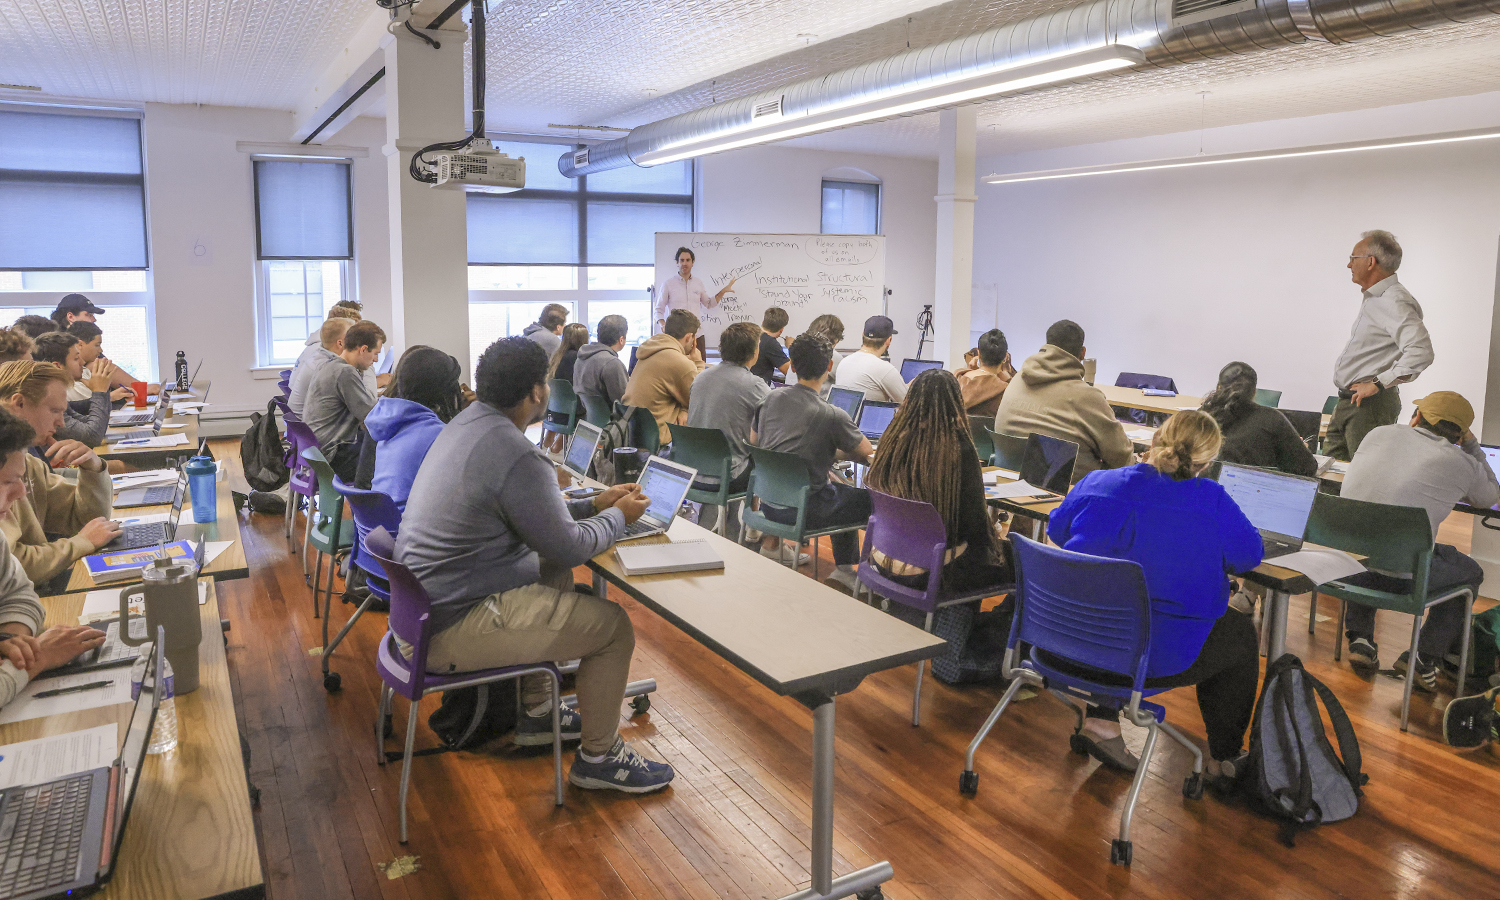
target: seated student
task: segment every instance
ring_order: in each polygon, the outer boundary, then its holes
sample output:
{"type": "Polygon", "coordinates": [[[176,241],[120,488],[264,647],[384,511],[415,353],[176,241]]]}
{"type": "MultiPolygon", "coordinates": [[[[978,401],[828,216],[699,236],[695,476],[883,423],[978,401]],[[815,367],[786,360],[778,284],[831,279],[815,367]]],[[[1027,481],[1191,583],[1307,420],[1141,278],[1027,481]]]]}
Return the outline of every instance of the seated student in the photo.
{"type": "Polygon", "coordinates": [[[110,371],[105,367],[85,381],[81,380],[83,373],[80,340],[67,332],[58,331],[48,333],[36,339],[33,357],[36,361],[51,363],[67,372],[74,386],[81,385],[89,392],[87,398],[78,404],[70,400],[64,414],[64,424],[53,435],[60,440],[76,440],[92,448],[103,443],[108,426],[111,407],[109,388],[110,371]]]}
{"type": "MultiPolygon", "coordinates": [[[[1013,578],[988,517],[980,461],[971,436],[957,379],[946,370],[932,369],[919,374],[910,384],[908,394],[883,435],[864,485],[898,498],[932,503],[944,522],[948,547],[941,575],[943,587],[951,591],[965,591],[1006,584],[1013,578]]],[[[926,589],[930,575],[927,569],[910,561],[889,559],[881,555],[871,559],[883,573],[915,588],[926,589]]]]}
{"type": "MultiPolygon", "coordinates": [[[[1408,425],[1393,424],[1376,428],[1366,435],[1350,463],[1340,493],[1344,498],[1426,509],[1435,539],[1440,525],[1459,501],[1481,509],[1500,502],[1500,485],[1471,429],[1476,414],[1467,400],[1455,392],[1437,391],[1416,402],[1416,411],[1408,425]]],[[[1415,684],[1428,693],[1436,689],[1439,662],[1461,636],[1464,609],[1460,598],[1430,607],[1419,637],[1415,684]]],[[[1484,577],[1483,569],[1472,559],[1449,544],[1434,543],[1428,581],[1429,597],[1467,585],[1477,590],[1484,577]]],[[[1350,602],[1346,607],[1345,622],[1351,665],[1372,671],[1378,668],[1378,648],[1374,640],[1375,608],[1350,602]]],[[[1371,571],[1344,580],[1350,583],[1391,592],[1409,592],[1411,578],[1371,571]]],[[[1395,662],[1395,669],[1404,674],[1409,661],[1406,650],[1395,662]]]]}
{"type": "MultiPolygon", "coordinates": [[[[840,455],[869,465],[874,451],[869,440],[857,429],[847,413],[821,399],[819,391],[832,366],[832,345],[819,335],[803,334],[791,344],[791,368],[798,378],[796,385],[772,392],[763,403],[756,420],[754,439],[758,447],[799,455],[807,465],[810,487],[804,520],[809,529],[867,522],[872,509],[866,490],[830,479],[830,468],[840,455]]],[[[858,532],[848,531],[829,536],[836,567],[827,582],[853,593],[857,585],[855,570],[859,557],[858,532]]],[[[762,505],[761,512],[770,520],[792,524],[795,520],[795,510],[762,505]]],[[[769,555],[777,539],[765,538],[761,550],[769,555]]]]}
{"type": "MultiPolygon", "coordinates": [[[[477,366],[477,398],[440,433],[419,470],[403,518],[397,545],[399,560],[416,574],[433,600],[429,671],[447,673],[542,661],[581,658],[576,677],[577,710],[562,709],[564,739],[582,741],[568,778],[575,787],[645,793],[663,788],[674,776],[670,766],[644,758],[622,740],[617,727],[634,644],[633,628],[625,610],[609,600],[575,592],[571,569],[610,547],[650,504],[637,484],[618,485],[593,498],[565,502],[553,466],[526,436],[525,429],[541,420],[548,400],[546,353],[534,342],[518,336],[497,340],[484,351],[477,366]]],[[[515,742],[524,745],[551,744],[550,685],[543,676],[528,676],[521,685],[526,715],[519,718],[515,742]]]]}
{"type": "Polygon", "coordinates": [[[977,347],[972,356],[966,355],[966,367],[956,372],[962,395],[966,414],[993,418],[998,411],[1002,396],[1016,372],[1012,364],[1005,335],[998,329],[993,329],[980,336],[977,347]]]}
{"type": "Polygon", "coordinates": [[[18,328],[0,328],[0,363],[22,360],[30,360],[34,347],[33,339],[25,332],[18,328]]]}
{"type": "Polygon", "coordinates": [[[700,324],[696,315],[685,309],[671,311],[666,320],[663,332],[650,337],[638,347],[636,369],[630,374],[623,398],[625,406],[645,407],[650,410],[659,427],[659,440],[664,445],[670,441],[670,424],[686,423],[692,383],[704,365],[693,360],[696,355],[696,337],[700,324]]]}
{"type": "Polygon", "coordinates": [[[535,342],[542,348],[550,360],[557,352],[561,343],[561,335],[570,310],[561,304],[551,303],[545,306],[537,322],[528,325],[523,331],[522,335],[535,342]]]}
{"type": "Polygon", "coordinates": [[[89,447],[75,440],[53,441],[55,431],[63,424],[66,386],[73,380],[62,368],[46,363],[19,361],[0,365],[0,408],[26,421],[36,433],[34,447],[45,449],[25,457],[27,496],[13,503],[8,514],[0,518],[0,528],[30,580],[39,585],[66,573],[73,563],[105,546],[120,533],[119,525],[111,520],[113,489],[105,464],[89,447]],[[78,468],[77,481],[65,480],[55,469],[78,468]],[[73,535],[50,541],[47,535],[73,535]]]}
{"type": "MultiPolygon", "coordinates": [[[[572,384],[574,371],[579,351],[588,341],[588,327],[581,323],[574,323],[563,326],[558,346],[550,356],[551,377],[572,384]]],[[[544,432],[543,438],[546,448],[553,452],[561,453],[565,448],[568,436],[558,432],[544,432]]],[[[577,414],[580,420],[584,417],[585,409],[580,399],[577,405],[577,414]]]]}
{"type": "MultiPolygon", "coordinates": [[[[104,369],[110,373],[111,397],[114,401],[125,399],[133,395],[131,384],[139,379],[112,362],[103,353],[103,331],[97,324],[79,319],[68,325],[66,332],[80,339],[83,370],[83,381],[88,381],[96,369],[104,369]]],[[[70,400],[87,399],[74,391],[70,396],[70,400]]]]}
{"type": "Polygon", "coordinates": [[[1245,362],[1231,362],[1220,371],[1216,387],[1203,399],[1202,410],[1213,417],[1221,429],[1223,441],[1220,457],[1225,462],[1275,469],[1295,475],[1314,476],[1317,472],[1317,462],[1296,430],[1279,410],[1255,403],[1257,372],[1245,362]]]}
{"type": "Polygon", "coordinates": [[[42,334],[57,330],[56,323],[47,317],[35,315],[25,315],[18,318],[12,326],[28,336],[34,339],[42,334]]]}
{"type": "Polygon", "coordinates": [[[789,316],[785,309],[778,307],[771,307],[765,311],[758,340],[759,346],[756,359],[750,370],[756,376],[760,378],[768,385],[773,382],[773,372],[778,372],[785,376],[789,368],[789,359],[784,349],[784,340],[782,336],[789,321],[789,316]]]}
{"type": "Polygon", "coordinates": [[[574,391],[581,397],[588,395],[601,399],[609,409],[625,395],[628,379],[626,368],[618,356],[625,345],[629,321],[622,315],[607,315],[599,321],[595,341],[580,348],[573,372],[574,391]]]}
{"type": "Polygon", "coordinates": [[[820,393],[826,400],[836,382],[838,370],[842,357],[837,348],[844,338],[845,331],[843,323],[837,316],[830,314],[822,314],[814,319],[807,328],[807,333],[822,335],[834,348],[832,369],[820,393]]]}
{"type": "Polygon", "coordinates": [[[907,386],[896,368],[880,357],[889,349],[892,337],[897,333],[890,318],[883,316],[873,316],[865,321],[861,349],[850,354],[840,363],[837,386],[862,391],[865,401],[900,402],[906,396],[907,386]]]}
{"type": "Polygon", "coordinates": [[[386,335],[374,322],[361,321],[348,328],[344,335],[342,353],[324,363],[307,389],[302,418],[320,442],[322,452],[333,470],[343,481],[353,483],[356,473],[359,454],[355,441],[361,424],[377,399],[362,376],[378,360],[386,335]]]}
{"type": "Polygon", "coordinates": [[[54,322],[53,330],[66,330],[69,325],[76,321],[96,322],[97,315],[106,313],[105,309],[94,304],[84,294],[71,293],[62,297],[50,318],[54,322]]]}
{"type": "MultiPolygon", "coordinates": [[[[719,346],[721,362],[698,375],[692,383],[686,424],[693,427],[721,430],[727,438],[732,458],[729,492],[740,493],[746,489],[752,464],[746,448],[753,430],[755,416],[772,389],[752,373],[762,335],[751,322],[737,322],[726,327],[721,333],[719,346]]],[[[699,525],[712,529],[717,519],[718,507],[705,506],[699,525]]],[[[694,486],[700,490],[713,491],[720,487],[716,477],[700,475],[694,486]]],[[[738,522],[731,522],[736,531],[738,522]]]]}
{"type": "Polygon", "coordinates": [[[1129,466],[1134,460],[1133,446],[1100,390],[1084,382],[1084,331],[1075,323],[1064,319],[1053,324],[1046,333],[1046,346],[1025,361],[1016,378],[1009,382],[997,411],[993,431],[1023,437],[1036,432],[1080,444],[1074,475],[1075,482],[1096,469],[1129,466]]]}
{"type": "MultiPolygon", "coordinates": [[[[1184,411],[1173,415],[1155,435],[1148,462],[1116,470],[1094,472],[1075,486],[1049,520],[1049,538],[1069,551],[1134,561],[1142,566],[1153,609],[1147,687],[1195,686],[1210,748],[1209,778],[1237,778],[1244,771],[1243,737],[1252,717],[1259,677],[1258,636],[1248,616],[1228,609],[1228,572],[1245,571],[1261,563],[1264,548],[1259,533],[1218,482],[1197,477],[1217,457],[1222,439],[1214,419],[1201,411],[1184,411]]],[[[1116,713],[1090,707],[1082,733],[1090,755],[1109,766],[1133,772],[1139,760],[1124,747],[1116,713]]]]}
{"type": "Polygon", "coordinates": [[[365,418],[364,423],[369,439],[363,441],[355,485],[385,493],[404,511],[416,474],[431,445],[445,424],[453,419],[467,404],[460,385],[461,366],[455,358],[432,347],[419,345],[406,349],[393,372],[393,381],[365,418]]]}
{"type": "MultiPolygon", "coordinates": [[[[361,303],[350,300],[341,300],[329,309],[326,319],[343,318],[349,320],[351,324],[363,320],[361,303]]],[[[391,377],[390,373],[376,374],[376,366],[372,367],[363,373],[364,379],[371,393],[377,393],[387,385],[391,377]]],[[[305,344],[304,354],[311,348],[322,344],[321,325],[310,332],[305,344]]],[[[295,363],[293,368],[294,374],[297,367],[295,363]]]]}
{"type": "Polygon", "coordinates": [[[329,317],[320,328],[321,343],[307,348],[300,355],[289,379],[290,392],[287,400],[288,406],[299,417],[303,415],[308,390],[321,368],[328,362],[339,357],[343,351],[345,333],[357,322],[353,319],[342,317],[329,317]]]}

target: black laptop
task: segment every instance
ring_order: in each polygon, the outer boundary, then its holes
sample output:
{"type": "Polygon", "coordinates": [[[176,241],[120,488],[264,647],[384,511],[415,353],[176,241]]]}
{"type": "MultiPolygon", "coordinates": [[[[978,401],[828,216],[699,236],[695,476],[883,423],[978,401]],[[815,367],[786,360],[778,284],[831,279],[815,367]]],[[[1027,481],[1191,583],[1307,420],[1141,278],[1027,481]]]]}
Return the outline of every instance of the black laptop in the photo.
{"type": "Polygon", "coordinates": [[[1079,444],[1042,434],[1032,433],[1028,437],[1019,472],[1019,478],[1033,487],[1043,489],[1058,497],[1065,495],[1071,485],[1079,451],[1079,444]]]}
{"type": "Polygon", "coordinates": [[[902,361],[900,368],[901,379],[908,384],[924,371],[936,368],[942,368],[944,364],[939,360],[927,360],[907,358],[902,361]]]}
{"type": "Polygon", "coordinates": [[[857,427],[872,443],[878,442],[880,438],[888,427],[893,419],[899,404],[894,402],[878,401],[865,401],[860,409],[857,427]]]}
{"type": "Polygon", "coordinates": [[[834,386],[829,390],[828,402],[848,414],[852,422],[857,422],[864,399],[864,392],[850,388],[834,386]]]}

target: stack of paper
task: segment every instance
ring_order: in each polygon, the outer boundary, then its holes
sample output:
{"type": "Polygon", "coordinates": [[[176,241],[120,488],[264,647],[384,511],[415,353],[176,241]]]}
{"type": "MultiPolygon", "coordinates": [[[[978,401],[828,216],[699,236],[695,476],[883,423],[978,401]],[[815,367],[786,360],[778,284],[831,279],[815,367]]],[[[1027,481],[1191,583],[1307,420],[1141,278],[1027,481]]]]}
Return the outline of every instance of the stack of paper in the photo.
{"type": "Polygon", "coordinates": [[[1153,440],[1155,433],[1154,429],[1146,428],[1132,428],[1125,431],[1127,438],[1134,442],[1143,443],[1149,443],[1153,440]]]}
{"type": "Polygon", "coordinates": [[[995,499],[1052,496],[1052,492],[1029,484],[1023,480],[1018,480],[1007,484],[998,484],[992,487],[987,487],[985,493],[987,498],[995,499]]]}
{"type": "Polygon", "coordinates": [[[110,671],[93,671],[32,680],[12,702],[0,710],[0,724],[4,724],[123,703],[131,701],[131,679],[129,670],[118,669],[110,671]],[[37,699],[35,695],[42,692],[102,683],[100,687],[37,699]]]}
{"type": "Polygon", "coordinates": [[[116,756],[118,727],[112,724],[0,746],[0,789],[47,782],[111,765],[116,756]]]}
{"type": "Polygon", "coordinates": [[[1366,567],[1347,553],[1335,549],[1318,546],[1305,545],[1302,549],[1294,553],[1265,560],[1268,564],[1298,572],[1308,577],[1315,584],[1319,585],[1351,576],[1366,571],[1366,567]]]}

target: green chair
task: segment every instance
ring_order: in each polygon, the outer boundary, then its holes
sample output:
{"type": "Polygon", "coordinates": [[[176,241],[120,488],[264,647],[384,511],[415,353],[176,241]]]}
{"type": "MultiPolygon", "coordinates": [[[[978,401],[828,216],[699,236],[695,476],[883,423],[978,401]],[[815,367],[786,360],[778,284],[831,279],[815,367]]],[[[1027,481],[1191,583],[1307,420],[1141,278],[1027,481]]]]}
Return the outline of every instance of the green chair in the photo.
{"type": "Polygon", "coordinates": [[[575,432],[579,416],[579,399],[570,383],[561,379],[550,379],[549,384],[549,397],[547,409],[542,424],[543,431],[570,436],[575,432]]]}
{"type": "Polygon", "coordinates": [[[986,428],[992,442],[993,452],[991,459],[991,465],[1012,471],[1020,471],[1028,439],[994,431],[986,428]]]}
{"type": "Polygon", "coordinates": [[[1322,409],[1322,414],[1327,415],[1331,415],[1339,402],[1339,397],[1335,395],[1327,397],[1322,409]]]}
{"type": "Polygon", "coordinates": [[[802,544],[811,539],[813,546],[814,579],[818,576],[817,542],[821,536],[862,529],[864,523],[813,529],[806,525],[806,509],[810,486],[807,465],[801,458],[793,454],[750,447],[749,451],[754,464],[747,490],[748,496],[761,502],[795,509],[795,523],[785,524],[768,519],[761,510],[746,507],[741,514],[744,526],[795,543],[800,555],[802,544]]]}
{"type": "Polygon", "coordinates": [[[690,488],[687,493],[687,500],[722,509],[714,531],[721,535],[725,534],[730,504],[736,501],[744,501],[746,492],[731,493],[729,489],[733,462],[732,450],[728,439],[722,430],[675,425],[672,428],[672,460],[697,470],[700,475],[718,479],[719,487],[715,492],[690,488]]]}
{"type": "Polygon", "coordinates": [[[651,454],[656,454],[661,447],[659,426],[650,410],[644,407],[635,407],[632,412],[629,427],[634,446],[651,454]]]}
{"type": "MultiPolygon", "coordinates": [[[[1307,541],[1367,557],[1364,561],[1367,567],[1388,572],[1411,572],[1411,593],[1397,594],[1337,581],[1318,585],[1318,591],[1341,600],[1335,659],[1341,659],[1344,640],[1344,618],[1348,603],[1352,602],[1413,615],[1409,661],[1415,659],[1426,608],[1457,597],[1464,597],[1465,613],[1455,697],[1463,696],[1474,594],[1467,586],[1429,597],[1427,584],[1433,549],[1433,537],[1427,513],[1421,508],[1392,506],[1319,493],[1315,499],[1306,534],[1307,541]]],[[[1415,664],[1408,666],[1401,711],[1401,731],[1408,729],[1409,707],[1415,676],[1415,664]]]]}
{"type": "Polygon", "coordinates": [[[584,418],[589,423],[601,428],[605,427],[609,422],[611,418],[610,404],[604,397],[590,394],[577,395],[582,401],[585,409],[584,418]]]}
{"type": "Polygon", "coordinates": [[[1255,394],[1255,402],[1259,405],[1274,408],[1278,407],[1282,396],[1282,391],[1257,388],[1255,394]]]}
{"type": "Polygon", "coordinates": [[[327,594],[322,615],[326,618],[330,607],[338,555],[352,549],[355,538],[354,520],[344,520],[344,498],[334,487],[334,473],[320,449],[310,448],[302,452],[302,457],[314,471],[317,482],[317,513],[311,513],[306,529],[307,542],[318,554],[314,567],[313,596],[315,617],[318,617],[318,594],[321,589],[322,559],[325,554],[329,557],[327,594]]]}
{"type": "Polygon", "coordinates": [[[970,415],[969,418],[971,435],[981,464],[993,458],[994,446],[988,426],[994,422],[991,417],[970,415]]]}

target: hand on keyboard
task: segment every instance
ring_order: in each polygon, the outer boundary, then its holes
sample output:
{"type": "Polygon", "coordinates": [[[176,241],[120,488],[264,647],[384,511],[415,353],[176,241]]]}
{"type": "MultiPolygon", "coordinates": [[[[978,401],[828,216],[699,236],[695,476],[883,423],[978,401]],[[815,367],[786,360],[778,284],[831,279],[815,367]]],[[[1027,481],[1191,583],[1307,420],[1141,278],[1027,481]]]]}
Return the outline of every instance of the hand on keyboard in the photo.
{"type": "Polygon", "coordinates": [[[100,549],[116,538],[121,533],[121,527],[118,522],[100,517],[91,521],[79,532],[80,536],[91,543],[94,549],[100,549]]]}

